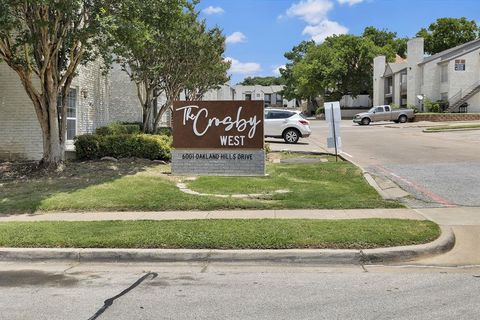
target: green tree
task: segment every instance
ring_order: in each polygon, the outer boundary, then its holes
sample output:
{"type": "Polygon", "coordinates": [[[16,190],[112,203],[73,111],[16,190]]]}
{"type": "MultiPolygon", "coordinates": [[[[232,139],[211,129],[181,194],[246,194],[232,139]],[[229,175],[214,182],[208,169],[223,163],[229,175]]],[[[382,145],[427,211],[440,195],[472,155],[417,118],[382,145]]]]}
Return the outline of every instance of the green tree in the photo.
{"type": "Polygon", "coordinates": [[[315,46],[314,41],[303,41],[298,45],[292,48],[292,50],[284,54],[285,58],[290,61],[285,65],[285,68],[280,69],[282,81],[285,87],[282,93],[284,97],[290,100],[293,99],[307,99],[312,98],[307,94],[298,90],[298,84],[297,82],[298,78],[295,78],[293,74],[293,68],[295,64],[300,62],[303,58],[307,52],[309,48],[315,46]]]}
{"type": "Polygon", "coordinates": [[[139,100],[143,109],[143,125],[145,132],[151,132],[155,130],[163,113],[170,108],[174,100],[179,98],[180,93],[185,89],[188,99],[199,99],[208,89],[228,81],[226,73],[229,67],[229,63],[224,61],[223,57],[225,38],[219,28],[207,29],[205,21],[198,21],[198,14],[194,9],[194,4],[184,0],[147,0],[143,1],[131,0],[123,0],[110,18],[106,23],[110,27],[106,53],[111,54],[109,60],[115,60],[129,76],[136,86],[139,100]],[[154,101],[161,95],[166,96],[166,101],[158,107],[154,101]]]}
{"type": "Polygon", "coordinates": [[[309,47],[305,55],[292,65],[292,76],[296,85],[295,91],[301,96],[316,97],[320,95],[332,100],[339,100],[344,95],[349,95],[356,96],[362,94],[371,94],[372,86],[372,62],[374,57],[384,53],[390,60],[396,54],[389,46],[381,47],[375,45],[369,38],[350,35],[341,35],[328,37],[325,42],[319,45],[309,47]]]}
{"type": "MultiPolygon", "coordinates": [[[[201,100],[206,92],[211,89],[217,88],[221,85],[227,83],[230,79],[227,72],[231,65],[232,64],[224,59],[225,45],[225,37],[219,28],[214,28],[207,31],[202,31],[203,41],[200,42],[198,58],[195,61],[195,66],[189,70],[185,70],[190,77],[185,86],[185,94],[186,100],[201,100]]],[[[202,26],[205,26],[203,22],[202,26]]]]}
{"type": "Polygon", "coordinates": [[[249,77],[245,78],[242,82],[238,83],[241,85],[259,85],[264,86],[279,85],[283,85],[284,83],[284,79],[280,77],[269,76],[265,77],[261,77],[257,76],[258,77],[249,77]]]}
{"type": "Polygon", "coordinates": [[[1,0],[0,5],[0,58],[17,73],[26,92],[33,104],[42,133],[43,143],[43,157],[41,164],[46,167],[55,168],[64,161],[65,153],[66,127],[66,108],[58,108],[66,105],[67,96],[78,66],[94,59],[96,40],[101,33],[98,17],[105,14],[108,10],[108,1],[82,0],[61,1],[57,0],[1,0]]]}
{"type": "Polygon", "coordinates": [[[425,52],[432,55],[479,38],[480,34],[480,30],[475,21],[473,20],[468,20],[464,17],[460,18],[439,18],[433,23],[429,25],[428,29],[422,28],[417,34],[418,37],[423,37],[425,40],[425,52]]]}
{"type": "Polygon", "coordinates": [[[398,38],[396,32],[391,32],[385,29],[380,30],[372,26],[369,26],[364,29],[362,36],[369,39],[377,46],[383,48],[387,46],[402,58],[406,58],[407,44],[408,38],[398,38]]]}

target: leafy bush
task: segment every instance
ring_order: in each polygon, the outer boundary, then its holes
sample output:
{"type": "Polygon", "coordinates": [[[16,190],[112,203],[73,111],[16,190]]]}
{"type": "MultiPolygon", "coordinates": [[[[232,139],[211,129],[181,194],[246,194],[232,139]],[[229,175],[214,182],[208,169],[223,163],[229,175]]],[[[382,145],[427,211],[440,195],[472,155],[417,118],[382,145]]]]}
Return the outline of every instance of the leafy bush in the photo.
{"type": "Polygon", "coordinates": [[[325,113],[325,111],[324,107],[318,107],[315,112],[316,115],[323,114],[325,113]]]}
{"type": "Polygon", "coordinates": [[[447,100],[439,100],[436,102],[439,106],[441,111],[442,112],[449,108],[449,101],[447,100]]]}
{"type": "Polygon", "coordinates": [[[418,108],[414,105],[413,104],[409,104],[408,106],[407,104],[407,108],[411,109],[415,112],[413,113],[417,113],[419,112],[418,108]]]}
{"type": "Polygon", "coordinates": [[[427,99],[425,99],[424,105],[427,111],[427,112],[434,113],[441,113],[442,111],[441,107],[439,103],[432,102],[431,100],[427,99]]]}
{"type": "Polygon", "coordinates": [[[95,132],[96,134],[104,136],[111,135],[133,134],[137,134],[141,131],[141,127],[140,124],[134,123],[126,123],[114,122],[106,126],[97,128],[95,132]]]}
{"type": "Polygon", "coordinates": [[[391,109],[398,109],[401,107],[397,104],[394,103],[390,104],[391,109]]]}
{"type": "Polygon", "coordinates": [[[102,136],[94,134],[83,134],[85,135],[76,136],[74,141],[75,146],[76,158],[84,160],[90,160],[102,157],[100,156],[101,150],[101,138],[102,136]]]}
{"type": "Polygon", "coordinates": [[[153,160],[171,160],[171,148],[172,140],[170,137],[159,135],[137,134],[104,135],[94,134],[88,134],[76,137],[75,142],[76,155],[79,160],[86,160],[99,159],[106,156],[118,158],[125,158],[132,157],[143,158],[153,160]]]}
{"type": "Polygon", "coordinates": [[[161,127],[163,128],[158,128],[156,132],[156,134],[161,135],[167,136],[171,136],[172,135],[171,128],[165,127],[161,127]]]}

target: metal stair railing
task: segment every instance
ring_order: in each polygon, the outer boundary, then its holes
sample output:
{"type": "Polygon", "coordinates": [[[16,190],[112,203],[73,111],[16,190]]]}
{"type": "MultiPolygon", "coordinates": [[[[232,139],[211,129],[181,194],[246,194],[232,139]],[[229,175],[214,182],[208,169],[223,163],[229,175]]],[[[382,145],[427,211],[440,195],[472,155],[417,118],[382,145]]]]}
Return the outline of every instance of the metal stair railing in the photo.
{"type": "Polygon", "coordinates": [[[451,112],[458,108],[459,107],[467,100],[473,95],[471,94],[478,92],[480,89],[480,80],[478,80],[466,89],[464,90],[462,89],[454,95],[448,99],[449,103],[449,108],[446,109],[446,112],[451,112]],[[465,95],[462,93],[466,93],[465,95]]]}

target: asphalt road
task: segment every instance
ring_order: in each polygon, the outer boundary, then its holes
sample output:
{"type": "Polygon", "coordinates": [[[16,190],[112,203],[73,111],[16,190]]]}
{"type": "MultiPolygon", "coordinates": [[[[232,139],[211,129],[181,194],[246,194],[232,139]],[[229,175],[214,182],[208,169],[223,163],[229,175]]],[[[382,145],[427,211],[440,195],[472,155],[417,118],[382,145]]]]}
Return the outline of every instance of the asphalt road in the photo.
{"type": "MultiPolygon", "coordinates": [[[[396,125],[392,123],[373,124],[369,126],[359,126],[345,119],[341,125],[342,150],[345,157],[360,165],[367,171],[376,176],[385,177],[393,181],[406,191],[413,195],[415,199],[407,199],[409,207],[418,208],[427,207],[480,206],[480,130],[470,131],[432,133],[425,133],[414,123],[396,125]]],[[[279,140],[269,142],[274,150],[285,149],[319,151],[326,148],[327,125],[325,121],[312,121],[312,134],[310,138],[301,140],[304,144],[293,146],[284,144],[279,140]]]]}
{"type": "Polygon", "coordinates": [[[10,320],[103,319],[127,320],[136,319],[420,319],[476,319],[480,313],[480,269],[445,269],[346,266],[340,267],[221,265],[121,265],[116,264],[64,266],[56,264],[22,265],[0,264],[0,319],[10,320]]]}

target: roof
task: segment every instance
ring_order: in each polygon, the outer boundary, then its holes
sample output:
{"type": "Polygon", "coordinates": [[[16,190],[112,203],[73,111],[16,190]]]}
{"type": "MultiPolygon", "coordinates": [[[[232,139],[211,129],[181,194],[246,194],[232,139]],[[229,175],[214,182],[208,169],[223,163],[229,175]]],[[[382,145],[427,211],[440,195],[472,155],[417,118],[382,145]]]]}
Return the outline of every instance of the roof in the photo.
{"type": "Polygon", "coordinates": [[[383,77],[387,77],[402,71],[406,69],[408,65],[406,61],[399,63],[387,63],[385,71],[383,75],[383,77]]]}
{"type": "Polygon", "coordinates": [[[475,40],[471,41],[453,48],[451,48],[431,56],[424,58],[422,62],[418,65],[422,65],[440,58],[441,62],[448,61],[458,56],[463,55],[480,48],[480,39],[475,40]]]}

